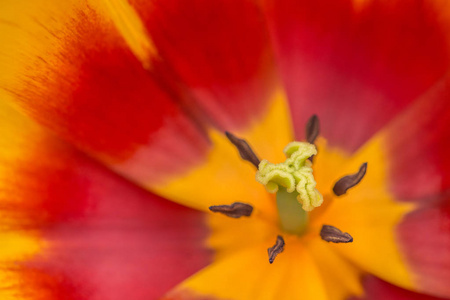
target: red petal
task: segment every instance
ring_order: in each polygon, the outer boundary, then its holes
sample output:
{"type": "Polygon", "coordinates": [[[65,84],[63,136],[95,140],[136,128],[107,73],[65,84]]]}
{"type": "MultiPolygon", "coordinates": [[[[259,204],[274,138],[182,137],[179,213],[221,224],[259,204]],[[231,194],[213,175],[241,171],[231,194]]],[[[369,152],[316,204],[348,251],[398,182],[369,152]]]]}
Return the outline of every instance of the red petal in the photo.
{"type": "Polygon", "coordinates": [[[410,107],[390,125],[386,129],[382,134],[385,139],[389,169],[389,184],[391,189],[400,200],[416,200],[427,201],[438,200],[440,194],[450,189],[450,100],[450,78],[444,78],[418,101],[410,107]]]}
{"type": "MultiPolygon", "coordinates": [[[[66,278],[63,286],[67,284],[76,287],[77,293],[86,295],[88,299],[107,299],[131,297],[133,299],[155,299],[172,287],[208,264],[210,257],[204,245],[207,234],[206,224],[201,213],[162,200],[143,192],[130,192],[130,187],[122,188],[115,181],[110,188],[96,187],[100,195],[91,195],[95,208],[81,218],[52,225],[43,231],[43,238],[50,244],[49,254],[44,252],[42,257],[38,257],[26,264],[27,268],[35,269],[44,274],[53,274],[53,279],[66,278]]],[[[60,288],[59,284],[53,283],[60,288]]]]}
{"type": "Polygon", "coordinates": [[[363,280],[363,284],[365,291],[365,295],[362,297],[355,297],[350,299],[355,300],[377,300],[381,299],[386,300],[441,300],[444,298],[439,298],[406,290],[381,280],[373,276],[368,276],[363,280]]]}
{"type": "Polygon", "coordinates": [[[427,1],[361,1],[341,0],[335,1],[267,0],[267,10],[282,75],[290,102],[298,138],[302,138],[306,121],[314,112],[321,118],[322,134],[333,144],[351,151],[355,150],[391,119],[432,85],[448,70],[449,62],[447,40],[448,26],[442,25],[441,9],[427,1]]]}
{"type": "Polygon", "coordinates": [[[195,97],[186,104],[198,106],[203,119],[208,118],[209,122],[221,129],[234,130],[247,124],[256,116],[265,110],[274,88],[274,64],[267,29],[261,9],[253,0],[222,0],[218,1],[200,0],[189,1],[177,0],[149,1],[143,0],[130,1],[141,16],[159,53],[173,72],[173,77],[178,78],[189,87],[195,97]]]}
{"type": "Polygon", "coordinates": [[[417,285],[420,290],[437,296],[450,297],[450,288],[449,284],[450,276],[450,199],[448,196],[439,207],[423,208],[413,212],[405,216],[403,221],[399,225],[397,229],[397,233],[399,241],[403,254],[410,266],[417,285]]]}

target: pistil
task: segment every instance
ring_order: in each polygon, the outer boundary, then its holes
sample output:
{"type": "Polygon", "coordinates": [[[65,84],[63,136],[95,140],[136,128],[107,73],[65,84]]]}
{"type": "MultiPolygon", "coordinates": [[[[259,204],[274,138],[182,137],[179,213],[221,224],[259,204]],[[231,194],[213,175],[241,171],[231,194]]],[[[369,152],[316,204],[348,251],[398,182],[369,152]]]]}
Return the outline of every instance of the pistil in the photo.
{"type": "Polygon", "coordinates": [[[307,212],[321,205],[323,201],[323,197],[316,189],[316,183],[313,176],[312,163],[307,159],[317,153],[316,147],[310,143],[300,142],[292,142],[285,147],[284,152],[287,158],[285,162],[277,164],[273,164],[264,159],[260,162],[258,171],[256,175],[256,180],[265,185],[267,191],[271,193],[276,193],[278,212],[281,226],[284,231],[298,235],[302,235],[305,231],[308,221],[308,216],[307,212]]]}
{"type": "Polygon", "coordinates": [[[288,193],[285,188],[280,188],[276,194],[277,206],[280,222],[280,224],[283,230],[289,233],[300,235],[304,233],[307,227],[308,221],[308,214],[302,207],[302,206],[297,199],[298,193],[296,192],[288,193]]]}

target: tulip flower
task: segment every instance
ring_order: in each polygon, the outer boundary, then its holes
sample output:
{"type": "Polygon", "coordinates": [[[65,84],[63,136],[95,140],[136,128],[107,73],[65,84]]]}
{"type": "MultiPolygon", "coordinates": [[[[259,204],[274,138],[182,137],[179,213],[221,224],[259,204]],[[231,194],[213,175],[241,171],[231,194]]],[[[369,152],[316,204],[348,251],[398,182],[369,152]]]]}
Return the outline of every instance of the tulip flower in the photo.
{"type": "Polygon", "coordinates": [[[147,299],[450,299],[450,76],[450,6],[445,0],[127,0],[64,0],[4,1],[0,5],[0,299],[74,299],[78,300],[147,299]]]}

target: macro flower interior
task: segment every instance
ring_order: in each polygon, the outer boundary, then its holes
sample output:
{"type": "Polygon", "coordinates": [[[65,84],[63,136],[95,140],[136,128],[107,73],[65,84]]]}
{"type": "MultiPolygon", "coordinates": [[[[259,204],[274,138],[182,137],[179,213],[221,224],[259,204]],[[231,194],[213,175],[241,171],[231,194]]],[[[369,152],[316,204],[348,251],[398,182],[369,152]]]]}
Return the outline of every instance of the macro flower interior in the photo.
{"type": "Polygon", "coordinates": [[[320,299],[329,300],[450,299],[450,76],[450,2],[442,0],[163,0],[52,0],[16,1],[4,0],[0,6],[0,300],[227,299],[320,299]],[[301,230],[290,230],[286,222],[298,216],[288,209],[289,218],[280,210],[279,200],[288,187],[282,181],[275,189],[262,169],[290,160],[289,145],[310,150],[296,170],[302,172],[304,189],[295,191],[296,195],[317,195],[307,207],[303,198],[294,203],[304,216],[301,230]],[[258,160],[255,165],[241,157],[232,139],[245,140],[258,160]],[[324,224],[352,236],[343,243],[328,242],[324,235],[324,224]],[[334,188],[340,178],[360,173],[360,180],[340,194],[334,188]],[[236,202],[246,208],[237,218],[227,216],[223,211],[236,202]],[[317,138],[310,139],[311,119],[316,121],[317,138]]]}

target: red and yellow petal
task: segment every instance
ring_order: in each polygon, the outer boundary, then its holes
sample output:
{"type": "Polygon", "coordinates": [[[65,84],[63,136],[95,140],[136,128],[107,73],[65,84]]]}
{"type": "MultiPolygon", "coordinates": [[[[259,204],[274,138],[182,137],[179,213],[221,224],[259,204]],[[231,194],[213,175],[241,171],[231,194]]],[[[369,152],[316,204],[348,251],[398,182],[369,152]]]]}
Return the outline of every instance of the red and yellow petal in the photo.
{"type": "Polygon", "coordinates": [[[157,297],[183,279],[209,263],[210,256],[206,246],[208,231],[203,214],[165,201],[133,185],[61,141],[7,105],[1,102],[0,109],[1,136],[0,145],[1,206],[0,213],[2,220],[0,235],[2,243],[0,254],[1,299],[107,299],[120,298],[147,299],[157,297]]]}
{"type": "MultiPolygon", "coordinates": [[[[124,163],[130,177],[145,177],[149,180],[157,181],[166,175],[178,172],[198,162],[209,146],[204,131],[175,104],[173,96],[156,82],[143,67],[143,63],[116,26],[115,19],[101,9],[83,2],[64,1],[43,1],[38,2],[12,1],[3,5],[1,16],[2,45],[0,51],[2,73],[0,82],[2,95],[41,123],[84,150],[113,166],[124,163]]],[[[120,17],[139,21],[138,17],[131,14],[120,17]]]]}
{"type": "Polygon", "coordinates": [[[449,30],[448,5],[443,1],[356,1],[350,0],[328,1],[266,0],[265,4],[279,66],[291,107],[297,138],[302,139],[304,132],[303,125],[314,112],[321,118],[321,132],[331,145],[339,146],[349,151],[355,151],[374,134],[412,102],[426,91],[449,70],[449,30]]]}

